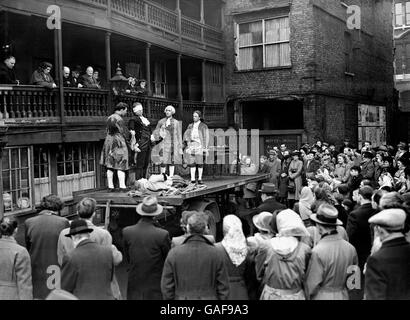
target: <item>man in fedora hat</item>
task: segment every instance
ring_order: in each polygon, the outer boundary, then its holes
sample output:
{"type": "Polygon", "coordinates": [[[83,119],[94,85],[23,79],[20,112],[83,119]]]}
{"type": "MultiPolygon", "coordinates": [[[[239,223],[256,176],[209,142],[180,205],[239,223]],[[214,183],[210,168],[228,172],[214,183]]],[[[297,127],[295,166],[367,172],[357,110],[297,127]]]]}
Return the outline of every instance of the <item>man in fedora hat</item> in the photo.
{"type": "Polygon", "coordinates": [[[321,204],[318,209],[317,214],[313,214],[309,217],[317,226],[321,235],[321,239],[313,249],[306,276],[305,284],[306,298],[314,300],[348,300],[349,296],[346,284],[350,268],[358,264],[357,254],[355,249],[351,244],[344,240],[337,231],[336,227],[343,224],[338,218],[338,212],[336,208],[328,204],[321,204]]]}
{"type": "Polygon", "coordinates": [[[162,300],[161,285],[161,277],[164,263],[171,246],[171,240],[168,231],[159,228],[154,225],[154,218],[161,214],[163,210],[162,206],[158,204],[157,198],[153,196],[146,196],[136,209],[137,213],[142,216],[138,223],[132,226],[124,228],[123,231],[125,254],[130,264],[128,277],[127,300],[162,300]]]}
{"type": "Polygon", "coordinates": [[[161,288],[165,300],[226,300],[229,295],[229,283],[228,272],[224,262],[224,258],[219,251],[208,239],[204,237],[207,225],[207,218],[205,213],[201,212],[196,212],[189,217],[187,227],[189,235],[182,245],[173,248],[166,259],[162,275],[161,288]]]}
{"type": "Polygon", "coordinates": [[[380,237],[382,244],[381,248],[367,259],[365,283],[365,300],[410,300],[410,245],[406,240],[403,231],[405,227],[406,214],[404,210],[398,209],[386,209],[375,215],[367,221],[374,226],[374,232],[376,237],[380,237]]]}
{"type": "MultiPolygon", "coordinates": [[[[250,217],[254,217],[254,216],[263,212],[267,212],[272,213],[278,210],[282,210],[287,209],[285,205],[280,203],[276,200],[276,196],[278,192],[276,185],[272,183],[263,183],[261,188],[259,191],[261,195],[262,204],[261,204],[251,213],[250,217]]],[[[253,225],[251,225],[251,235],[254,232],[253,225]]]]}
{"type": "Polygon", "coordinates": [[[114,266],[113,257],[111,248],[100,245],[90,240],[90,234],[94,230],[90,228],[85,220],[79,219],[73,221],[70,226],[70,230],[66,237],[70,237],[74,243],[75,249],[63,257],[61,280],[61,289],[69,292],[81,300],[114,300],[113,294],[111,288],[111,282],[113,278],[114,266]]]}

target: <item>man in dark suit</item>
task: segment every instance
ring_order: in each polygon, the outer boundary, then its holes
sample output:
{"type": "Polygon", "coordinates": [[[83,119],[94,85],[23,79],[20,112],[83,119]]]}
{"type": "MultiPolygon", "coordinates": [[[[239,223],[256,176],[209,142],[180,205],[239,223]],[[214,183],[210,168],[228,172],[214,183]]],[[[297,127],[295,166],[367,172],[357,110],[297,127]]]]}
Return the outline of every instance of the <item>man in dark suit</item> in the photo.
{"type": "Polygon", "coordinates": [[[67,219],[59,216],[59,212],[63,207],[63,203],[56,195],[50,195],[43,198],[41,204],[42,211],[36,217],[30,218],[25,221],[25,235],[26,247],[30,254],[32,267],[33,294],[34,298],[43,299],[47,296],[54,287],[49,287],[47,279],[50,275],[46,270],[52,266],[58,266],[57,245],[60,232],[65,228],[69,227],[69,223],[67,219]]]}
{"type": "Polygon", "coordinates": [[[282,210],[286,209],[286,206],[278,202],[275,198],[278,192],[277,188],[274,184],[270,183],[264,183],[259,191],[261,194],[261,198],[263,203],[258,206],[255,210],[254,215],[258,214],[262,212],[268,212],[272,213],[277,210],[282,210]]]}
{"type": "Polygon", "coordinates": [[[361,163],[361,172],[360,172],[363,178],[363,179],[367,179],[371,181],[373,184],[375,181],[374,177],[375,175],[375,167],[372,160],[373,156],[372,153],[368,152],[364,152],[362,155],[363,160],[361,163]]]}
{"type": "Polygon", "coordinates": [[[368,221],[376,212],[371,203],[371,198],[373,194],[373,189],[369,186],[365,186],[359,189],[358,198],[359,207],[355,210],[352,211],[348,217],[346,229],[350,243],[355,247],[358,255],[359,262],[359,266],[363,271],[363,267],[370,253],[372,244],[371,237],[371,229],[368,221]]]}
{"type": "Polygon", "coordinates": [[[111,288],[111,282],[113,278],[114,270],[114,263],[111,248],[96,243],[90,240],[90,234],[94,230],[90,228],[85,220],[80,219],[72,221],[70,228],[70,232],[65,236],[71,238],[74,244],[75,249],[66,255],[63,259],[61,278],[61,288],[71,293],[81,300],[114,300],[111,288]]]}
{"type": "Polygon", "coordinates": [[[93,76],[94,72],[93,68],[90,66],[88,66],[86,70],[86,75],[85,73],[82,77],[82,83],[85,88],[97,89],[101,89],[101,87],[93,76]]]}
{"type": "Polygon", "coordinates": [[[168,231],[162,229],[155,226],[153,218],[161,214],[163,210],[162,206],[158,204],[156,197],[147,196],[137,207],[137,213],[142,217],[137,224],[123,229],[125,255],[130,263],[128,278],[127,300],[161,300],[162,296],[160,283],[164,263],[171,246],[171,241],[168,231]]]}
{"type": "Polygon", "coordinates": [[[320,167],[320,163],[318,160],[314,159],[315,155],[316,154],[312,151],[308,152],[306,157],[307,159],[304,166],[304,170],[306,174],[306,178],[313,178],[320,167]]]}
{"type": "Polygon", "coordinates": [[[150,125],[150,121],[143,116],[143,105],[139,102],[135,102],[133,105],[133,112],[135,116],[129,120],[128,124],[128,128],[130,131],[130,133],[135,135],[135,140],[138,145],[138,149],[133,151],[136,153],[132,153],[134,156],[133,162],[135,167],[130,170],[128,182],[129,185],[133,185],[135,181],[145,177],[146,179],[147,171],[151,158],[151,149],[153,142],[152,131],[150,125]]]}
{"type": "Polygon", "coordinates": [[[166,260],[162,274],[161,287],[164,299],[169,300],[226,300],[229,295],[229,282],[228,273],[224,262],[223,257],[210,241],[204,237],[207,223],[206,215],[202,212],[197,212],[189,217],[187,227],[189,235],[185,240],[183,244],[175,247],[171,250],[166,260]]]}
{"type": "Polygon", "coordinates": [[[369,219],[369,223],[375,225],[375,236],[380,237],[382,244],[381,248],[370,256],[367,262],[365,284],[365,299],[370,300],[410,300],[410,245],[406,240],[403,233],[405,225],[406,213],[401,209],[388,209],[380,212],[369,219]]]}

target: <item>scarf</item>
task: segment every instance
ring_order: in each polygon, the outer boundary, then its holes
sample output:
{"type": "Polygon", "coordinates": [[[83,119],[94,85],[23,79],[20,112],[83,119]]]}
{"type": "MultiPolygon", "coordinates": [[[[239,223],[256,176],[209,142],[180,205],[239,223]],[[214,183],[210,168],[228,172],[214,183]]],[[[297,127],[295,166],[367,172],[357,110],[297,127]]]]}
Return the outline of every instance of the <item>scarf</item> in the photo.
{"type": "Polygon", "coordinates": [[[241,222],[237,216],[233,215],[229,215],[224,217],[223,221],[223,225],[224,237],[221,243],[225,249],[230,259],[235,266],[238,266],[245,260],[248,253],[248,249],[245,237],[242,230],[242,226],[241,222]]]}
{"type": "Polygon", "coordinates": [[[143,116],[141,114],[140,118],[141,120],[145,126],[149,126],[150,124],[149,120],[143,116]]]}

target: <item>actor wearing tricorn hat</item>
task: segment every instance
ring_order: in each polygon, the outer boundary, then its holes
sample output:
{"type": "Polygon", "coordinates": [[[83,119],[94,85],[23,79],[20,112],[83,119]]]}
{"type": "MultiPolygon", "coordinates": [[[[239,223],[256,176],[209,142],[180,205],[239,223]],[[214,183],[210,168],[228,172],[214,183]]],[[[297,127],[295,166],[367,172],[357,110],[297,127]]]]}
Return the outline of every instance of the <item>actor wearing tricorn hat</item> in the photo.
{"type": "Polygon", "coordinates": [[[90,228],[85,220],[79,219],[73,221],[70,226],[70,231],[66,236],[71,238],[74,243],[75,249],[63,258],[61,281],[61,288],[71,293],[81,300],[114,300],[111,288],[111,282],[113,278],[114,266],[112,251],[109,247],[100,245],[90,240],[90,234],[94,230],[90,228]]]}
{"type": "Polygon", "coordinates": [[[338,210],[329,204],[322,204],[318,209],[317,214],[313,214],[309,217],[318,227],[322,238],[313,249],[306,276],[305,287],[306,298],[316,300],[348,300],[349,296],[346,284],[350,268],[358,264],[357,254],[355,248],[349,243],[341,238],[341,235],[337,233],[336,226],[343,224],[338,218],[338,210]]]}
{"type": "Polygon", "coordinates": [[[171,240],[168,231],[159,228],[154,225],[154,218],[162,213],[163,207],[159,205],[156,197],[149,196],[144,198],[142,202],[136,208],[137,213],[142,216],[136,225],[130,226],[123,229],[123,236],[124,240],[125,254],[130,264],[130,268],[128,276],[127,300],[162,300],[161,287],[161,277],[164,263],[171,246],[171,240]]]}
{"type": "Polygon", "coordinates": [[[406,240],[403,231],[405,227],[406,214],[404,210],[400,209],[386,209],[375,215],[369,219],[369,223],[374,225],[374,232],[376,237],[380,237],[382,244],[381,248],[376,252],[370,256],[367,262],[365,282],[365,300],[410,300],[410,245],[406,240]]]}

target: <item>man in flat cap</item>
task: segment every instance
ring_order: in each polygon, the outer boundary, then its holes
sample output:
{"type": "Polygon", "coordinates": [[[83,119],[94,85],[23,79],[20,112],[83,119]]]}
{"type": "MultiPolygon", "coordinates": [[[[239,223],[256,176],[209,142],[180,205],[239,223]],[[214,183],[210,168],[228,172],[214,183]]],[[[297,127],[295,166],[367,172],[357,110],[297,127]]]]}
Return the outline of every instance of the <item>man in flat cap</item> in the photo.
{"type": "Polygon", "coordinates": [[[375,226],[374,228],[375,236],[379,236],[382,243],[381,248],[368,258],[367,262],[365,282],[365,300],[410,300],[410,245],[406,240],[403,231],[405,226],[406,214],[404,210],[396,208],[397,209],[386,209],[375,215],[369,219],[369,223],[375,226]]]}

